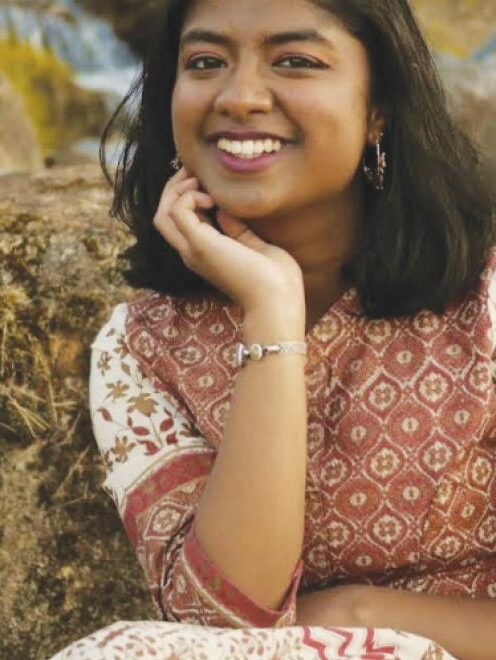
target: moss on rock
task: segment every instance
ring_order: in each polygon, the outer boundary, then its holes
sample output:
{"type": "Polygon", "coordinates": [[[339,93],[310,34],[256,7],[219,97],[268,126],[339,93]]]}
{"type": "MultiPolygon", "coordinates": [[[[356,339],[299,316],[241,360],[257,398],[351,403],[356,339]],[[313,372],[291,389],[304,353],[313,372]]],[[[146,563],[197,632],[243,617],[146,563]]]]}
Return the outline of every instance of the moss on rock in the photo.
{"type": "Polygon", "coordinates": [[[155,613],[148,595],[141,568],[125,536],[115,506],[100,487],[104,471],[92,434],[87,391],[90,344],[114,305],[129,298],[133,293],[122,281],[119,253],[129,242],[128,236],[107,214],[111,195],[96,166],[57,168],[32,176],[11,175],[0,178],[0,411],[0,572],[3,587],[0,599],[0,658],[44,659],[72,641],[116,620],[155,618],[155,613]]]}
{"type": "Polygon", "coordinates": [[[83,90],[74,81],[74,74],[68,65],[62,62],[49,50],[37,48],[12,34],[0,37],[0,71],[6,75],[23,100],[25,109],[33,124],[42,153],[45,157],[49,157],[57,150],[83,136],[100,134],[108,115],[104,100],[99,93],[83,90]]]}

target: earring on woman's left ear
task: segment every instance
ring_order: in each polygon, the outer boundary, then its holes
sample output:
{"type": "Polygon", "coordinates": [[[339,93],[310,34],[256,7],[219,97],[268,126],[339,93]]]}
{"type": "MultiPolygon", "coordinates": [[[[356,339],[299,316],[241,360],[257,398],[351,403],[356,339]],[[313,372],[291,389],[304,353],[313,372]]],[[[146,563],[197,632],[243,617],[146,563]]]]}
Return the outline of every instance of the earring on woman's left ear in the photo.
{"type": "Polygon", "coordinates": [[[363,171],[368,182],[378,191],[383,191],[384,189],[385,174],[387,165],[386,158],[386,152],[381,151],[381,141],[385,134],[381,133],[378,137],[375,145],[376,149],[376,169],[374,170],[367,165],[365,161],[365,155],[363,159],[363,171]]]}

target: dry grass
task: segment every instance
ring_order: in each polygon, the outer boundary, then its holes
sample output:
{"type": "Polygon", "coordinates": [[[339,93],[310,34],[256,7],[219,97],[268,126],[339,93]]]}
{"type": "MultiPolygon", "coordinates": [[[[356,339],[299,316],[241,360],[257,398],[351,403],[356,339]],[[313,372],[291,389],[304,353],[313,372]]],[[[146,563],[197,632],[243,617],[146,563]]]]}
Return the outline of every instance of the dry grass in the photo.
{"type": "Polygon", "coordinates": [[[113,305],[132,295],[121,279],[118,254],[130,241],[108,218],[109,193],[96,167],[80,167],[49,171],[39,175],[0,177],[0,577],[2,585],[0,600],[0,658],[45,659],[62,646],[114,620],[154,617],[140,568],[124,534],[113,504],[102,490],[103,468],[92,434],[87,389],[90,344],[113,305]]]}

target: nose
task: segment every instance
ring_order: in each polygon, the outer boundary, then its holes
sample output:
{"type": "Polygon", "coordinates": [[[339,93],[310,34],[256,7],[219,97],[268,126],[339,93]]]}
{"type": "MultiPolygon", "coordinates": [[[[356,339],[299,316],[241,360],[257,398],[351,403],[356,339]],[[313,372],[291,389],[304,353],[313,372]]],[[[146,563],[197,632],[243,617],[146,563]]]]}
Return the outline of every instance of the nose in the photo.
{"type": "Polygon", "coordinates": [[[236,118],[243,119],[255,112],[269,112],[272,107],[272,94],[265,79],[261,74],[256,61],[238,63],[227,77],[223,79],[222,87],[215,100],[215,110],[221,114],[227,114],[236,118]]]}

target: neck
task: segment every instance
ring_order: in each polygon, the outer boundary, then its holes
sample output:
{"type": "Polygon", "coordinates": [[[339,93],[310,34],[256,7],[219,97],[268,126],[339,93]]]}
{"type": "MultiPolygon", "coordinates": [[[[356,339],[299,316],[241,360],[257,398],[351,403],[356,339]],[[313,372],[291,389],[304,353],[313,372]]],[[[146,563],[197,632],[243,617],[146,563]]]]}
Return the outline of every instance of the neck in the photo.
{"type": "Polygon", "coordinates": [[[342,278],[341,273],[342,266],[354,254],[357,230],[362,211],[362,199],[359,191],[351,190],[336,200],[298,211],[293,214],[277,218],[250,220],[250,225],[263,239],[284,249],[293,256],[300,266],[303,274],[306,303],[306,327],[307,333],[321,317],[349,286],[342,278]]]}

